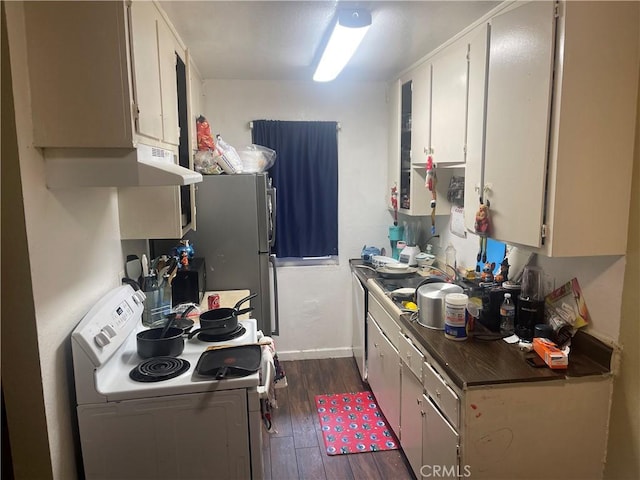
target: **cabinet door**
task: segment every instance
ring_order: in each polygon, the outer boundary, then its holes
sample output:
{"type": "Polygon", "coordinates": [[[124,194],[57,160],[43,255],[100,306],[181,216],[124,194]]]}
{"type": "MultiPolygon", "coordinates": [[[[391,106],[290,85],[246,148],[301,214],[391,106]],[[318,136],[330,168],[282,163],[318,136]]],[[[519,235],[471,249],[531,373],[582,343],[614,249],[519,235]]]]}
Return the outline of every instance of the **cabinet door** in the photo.
{"type": "Polygon", "coordinates": [[[431,147],[434,161],[438,164],[447,163],[465,163],[467,115],[468,59],[467,61],[468,45],[466,39],[462,38],[444,49],[432,59],[432,92],[431,103],[432,107],[431,128],[431,147]]]}
{"type": "Polygon", "coordinates": [[[180,133],[178,117],[177,82],[176,73],[176,57],[175,38],[169,27],[160,15],[157,22],[158,34],[158,50],[160,81],[160,95],[162,112],[163,140],[168,143],[174,145],[178,145],[180,140],[180,133]]]}
{"type": "Polygon", "coordinates": [[[152,187],[127,187],[118,189],[119,219],[121,239],[147,239],[180,238],[187,232],[183,229],[181,218],[181,207],[180,188],[168,186],[154,186],[152,187]]]}
{"type": "MultiPolygon", "coordinates": [[[[458,455],[459,435],[451,426],[434,405],[426,396],[423,396],[424,417],[422,447],[422,463],[425,469],[438,468],[456,472],[458,471],[458,455]]],[[[422,472],[425,476],[434,472],[424,471],[422,472]]]]}
{"type": "Polygon", "coordinates": [[[409,190],[410,200],[410,207],[408,213],[412,215],[426,215],[430,213],[431,192],[426,187],[426,163],[431,134],[431,107],[430,103],[431,87],[431,67],[428,62],[417,67],[411,74],[412,81],[411,104],[412,119],[411,126],[411,164],[408,173],[410,177],[410,186],[409,190]]]}
{"type": "Polygon", "coordinates": [[[424,167],[431,140],[431,67],[429,63],[424,63],[413,70],[411,75],[412,81],[412,98],[411,147],[411,161],[412,165],[419,164],[424,167]]]}
{"type": "Polygon", "coordinates": [[[384,385],[382,359],[384,355],[382,344],[383,344],[383,334],[369,313],[367,317],[367,379],[370,387],[379,402],[383,395],[384,385]]]}
{"type": "MultiPolygon", "coordinates": [[[[400,80],[389,83],[388,92],[388,123],[389,134],[388,145],[388,189],[387,191],[389,208],[394,208],[390,200],[391,189],[395,186],[398,190],[399,196],[400,186],[400,131],[401,125],[400,120],[401,116],[400,103],[400,80]]],[[[398,196],[398,208],[400,205],[398,196]]]]}
{"type": "Polygon", "coordinates": [[[398,352],[384,335],[370,314],[368,320],[368,376],[369,384],[388,423],[396,435],[400,432],[400,368],[398,352]]]}
{"type": "Polygon", "coordinates": [[[160,62],[158,54],[158,32],[157,27],[159,15],[155,5],[151,2],[131,2],[130,8],[131,22],[131,47],[133,60],[132,64],[135,100],[138,110],[136,125],[137,134],[159,140],[163,139],[163,132],[160,79],[160,62]]]}
{"type": "Polygon", "coordinates": [[[422,385],[420,381],[406,364],[402,361],[401,398],[401,442],[402,448],[414,472],[416,478],[422,478],[420,474],[420,468],[423,464],[422,462],[423,420],[424,410],[423,405],[424,399],[422,385]]]}
{"type": "Polygon", "coordinates": [[[100,148],[133,147],[132,95],[130,90],[127,42],[128,29],[127,14],[123,2],[103,1],[86,2],[24,2],[28,70],[33,124],[34,145],[38,147],[100,148]]]}
{"type": "Polygon", "coordinates": [[[365,324],[366,320],[365,303],[366,294],[361,282],[356,275],[352,273],[352,338],[352,352],[362,379],[366,379],[365,362],[365,324]]]}
{"type": "Polygon", "coordinates": [[[544,212],[545,180],[548,146],[552,72],[554,55],[554,39],[555,23],[553,2],[541,1],[527,3],[497,16],[491,20],[486,123],[486,146],[484,176],[485,195],[490,201],[494,235],[495,239],[536,247],[541,246],[541,230],[544,212]]]}
{"type": "Polygon", "coordinates": [[[465,170],[465,225],[469,230],[474,231],[475,213],[478,207],[482,183],[482,174],[484,158],[484,134],[487,46],[488,24],[482,24],[471,32],[468,37],[469,53],[469,82],[467,125],[467,152],[465,170]]]}

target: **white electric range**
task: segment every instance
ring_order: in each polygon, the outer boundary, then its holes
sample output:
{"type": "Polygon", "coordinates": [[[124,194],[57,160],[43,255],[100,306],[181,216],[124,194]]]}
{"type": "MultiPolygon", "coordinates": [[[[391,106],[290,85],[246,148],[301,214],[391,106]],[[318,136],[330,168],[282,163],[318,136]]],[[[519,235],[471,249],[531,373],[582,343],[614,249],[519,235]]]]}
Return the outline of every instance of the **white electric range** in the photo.
{"type": "Polygon", "coordinates": [[[260,398],[266,398],[272,375],[269,362],[264,358],[262,370],[246,376],[217,380],[197,375],[195,369],[201,354],[210,346],[252,344],[258,341],[257,322],[253,319],[240,320],[235,337],[212,341],[200,334],[185,341],[184,353],[175,358],[162,358],[159,365],[137,355],[136,333],[144,329],[141,320],[145,295],[127,285],[110,291],[92,307],[71,335],[79,430],[86,478],[146,478],[163,479],[198,478],[262,478],[260,398]],[[170,378],[151,382],[134,380],[129,373],[151,362],[154,370],[168,368],[170,378]],[[179,371],[171,373],[174,361],[180,364],[179,371]]]}

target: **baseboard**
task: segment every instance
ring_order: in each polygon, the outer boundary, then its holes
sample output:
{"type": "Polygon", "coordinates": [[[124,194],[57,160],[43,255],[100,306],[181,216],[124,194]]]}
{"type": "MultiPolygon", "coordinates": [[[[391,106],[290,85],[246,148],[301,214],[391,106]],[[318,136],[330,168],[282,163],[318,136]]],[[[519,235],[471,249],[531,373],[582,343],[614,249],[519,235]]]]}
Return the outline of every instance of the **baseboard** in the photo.
{"type": "Polygon", "coordinates": [[[325,349],[302,350],[278,351],[277,352],[279,360],[284,361],[316,359],[343,358],[346,357],[352,357],[353,353],[352,348],[348,347],[343,348],[325,349]]]}

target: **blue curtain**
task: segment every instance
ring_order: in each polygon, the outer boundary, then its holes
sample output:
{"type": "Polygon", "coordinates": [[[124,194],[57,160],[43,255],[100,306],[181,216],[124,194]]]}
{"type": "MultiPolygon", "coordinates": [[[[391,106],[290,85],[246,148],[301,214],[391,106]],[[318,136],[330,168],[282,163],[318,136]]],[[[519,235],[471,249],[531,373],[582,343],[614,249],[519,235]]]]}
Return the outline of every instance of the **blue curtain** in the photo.
{"type": "Polygon", "coordinates": [[[338,165],[337,122],[278,121],[266,120],[253,121],[252,142],[275,150],[277,154],[275,162],[269,172],[277,192],[276,242],[273,250],[277,257],[314,257],[338,254],[338,165]]]}

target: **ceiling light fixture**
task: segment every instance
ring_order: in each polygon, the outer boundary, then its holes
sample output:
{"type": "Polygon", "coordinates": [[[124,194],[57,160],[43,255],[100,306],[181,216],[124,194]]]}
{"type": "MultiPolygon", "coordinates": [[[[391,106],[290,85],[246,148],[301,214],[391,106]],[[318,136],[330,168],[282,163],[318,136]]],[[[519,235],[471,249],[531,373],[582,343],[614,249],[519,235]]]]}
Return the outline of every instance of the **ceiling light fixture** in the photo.
{"type": "Polygon", "coordinates": [[[368,11],[361,9],[353,10],[340,10],[334,23],[330,37],[325,47],[312,80],[319,82],[327,82],[335,79],[355,52],[365,35],[371,24],[371,15],[368,11]]]}

